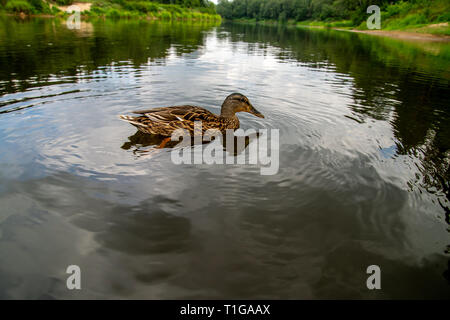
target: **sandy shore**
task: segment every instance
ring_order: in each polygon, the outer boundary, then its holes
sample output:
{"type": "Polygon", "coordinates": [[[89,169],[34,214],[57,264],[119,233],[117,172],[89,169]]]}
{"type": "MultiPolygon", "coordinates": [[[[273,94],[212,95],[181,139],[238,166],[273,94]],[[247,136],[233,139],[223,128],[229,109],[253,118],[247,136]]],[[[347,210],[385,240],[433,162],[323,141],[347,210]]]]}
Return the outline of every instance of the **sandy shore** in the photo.
{"type": "Polygon", "coordinates": [[[436,35],[424,33],[409,32],[401,31],[395,31],[373,30],[355,30],[335,29],[337,30],[348,31],[358,33],[370,34],[371,35],[388,37],[408,40],[431,41],[446,42],[450,42],[450,36],[440,35],[436,35]]]}
{"type": "MultiPolygon", "coordinates": [[[[429,41],[446,42],[450,42],[450,36],[442,35],[437,35],[424,32],[425,33],[417,32],[421,29],[413,29],[409,31],[399,31],[391,30],[393,31],[383,30],[365,30],[345,29],[335,28],[333,29],[344,31],[348,31],[352,32],[359,33],[369,34],[377,36],[382,36],[401,39],[408,40],[429,41]]],[[[448,22],[442,23],[429,25],[425,27],[425,30],[435,28],[448,27],[448,22]]]]}

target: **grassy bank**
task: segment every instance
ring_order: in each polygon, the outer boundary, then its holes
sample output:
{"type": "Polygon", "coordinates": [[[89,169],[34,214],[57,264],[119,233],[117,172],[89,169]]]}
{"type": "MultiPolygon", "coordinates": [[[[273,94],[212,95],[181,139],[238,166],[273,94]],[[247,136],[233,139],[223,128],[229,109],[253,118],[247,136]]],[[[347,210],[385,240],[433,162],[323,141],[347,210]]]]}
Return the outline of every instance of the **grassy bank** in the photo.
{"type": "MultiPolygon", "coordinates": [[[[448,22],[450,22],[450,1],[446,0],[435,0],[433,1],[405,2],[400,2],[387,6],[381,15],[382,23],[382,27],[384,30],[425,31],[430,33],[450,35],[450,29],[448,26],[448,22]],[[434,28],[437,24],[441,27],[434,28]]],[[[362,23],[357,29],[367,29],[365,23],[362,23]]]]}
{"type": "Polygon", "coordinates": [[[67,6],[71,5],[90,4],[89,8],[82,11],[81,14],[84,18],[94,17],[112,19],[137,19],[158,20],[215,21],[220,21],[221,17],[215,11],[215,5],[191,8],[179,5],[169,4],[165,4],[157,2],[143,1],[138,0],[134,1],[120,0],[90,0],[92,1],[80,0],[75,2],[72,0],[57,0],[53,1],[37,0],[0,0],[0,11],[4,13],[23,15],[38,15],[67,16],[70,14],[66,12],[67,6]]]}
{"type": "MultiPolygon", "coordinates": [[[[256,11],[248,17],[248,13],[252,8],[249,4],[247,8],[247,14],[238,18],[234,17],[235,12],[238,12],[239,5],[243,0],[235,0],[232,2],[226,2],[227,7],[222,3],[218,5],[218,12],[234,21],[251,23],[272,24],[295,24],[301,26],[331,28],[367,30],[366,21],[370,14],[366,13],[364,5],[355,6],[353,9],[342,9],[338,4],[343,2],[329,0],[328,2],[336,7],[326,7],[320,8],[319,4],[315,7],[317,12],[305,10],[299,10],[296,8],[287,11],[281,7],[279,14],[269,13],[261,7],[260,11],[256,11]],[[285,12],[293,12],[291,17],[285,12]],[[266,16],[273,16],[267,20],[266,16]]],[[[392,3],[386,2],[380,3],[381,13],[381,29],[385,31],[400,31],[450,36],[450,0],[405,0],[392,3]]],[[[271,4],[271,0],[264,0],[267,4],[271,4]]],[[[328,0],[325,0],[319,3],[324,3],[328,0]]],[[[283,2],[287,0],[279,0],[283,2]]]]}

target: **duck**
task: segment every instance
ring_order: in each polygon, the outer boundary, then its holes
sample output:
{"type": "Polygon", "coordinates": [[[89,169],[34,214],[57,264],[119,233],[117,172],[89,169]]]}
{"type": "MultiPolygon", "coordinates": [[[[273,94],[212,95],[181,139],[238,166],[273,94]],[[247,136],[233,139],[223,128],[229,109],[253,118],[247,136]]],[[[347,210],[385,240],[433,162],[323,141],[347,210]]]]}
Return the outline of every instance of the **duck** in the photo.
{"type": "Polygon", "coordinates": [[[178,129],[186,129],[191,136],[193,136],[201,133],[194,132],[194,122],[201,121],[202,134],[209,129],[216,129],[223,133],[228,129],[235,130],[240,127],[240,123],[236,113],[241,112],[247,112],[257,117],[264,118],[264,115],[254,108],[247,97],[240,93],[232,93],[226,97],[221,107],[220,115],[217,115],[199,106],[185,105],[155,108],[151,109],[130,111],[138,116],[119,115],[119,118],[133,125],[140,131],[144,133],[166,137],[162,144],[162,148],[169,140],[173,132],[178,129]]]}

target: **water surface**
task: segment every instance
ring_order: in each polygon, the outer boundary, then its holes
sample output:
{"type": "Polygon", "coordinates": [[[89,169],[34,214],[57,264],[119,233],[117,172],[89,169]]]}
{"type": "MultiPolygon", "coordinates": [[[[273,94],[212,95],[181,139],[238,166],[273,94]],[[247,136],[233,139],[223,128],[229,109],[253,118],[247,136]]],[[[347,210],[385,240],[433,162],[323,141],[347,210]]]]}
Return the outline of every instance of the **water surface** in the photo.
{"type": "Polygon", "coordinates": [[[0,21],[0,298],[160,298],[450,298],[449,273],[449,248],[450,48],[448,43],[407,42],[335,31],[235,25],[175,24],[139,22],[84,22],[80,30],[67,30],[62,20],[42,19],[21,21],[3,17],[0,21]],[[235,91],[244,93],[266,118],[260,119],[248,114],[240,114],[242,128],[272,128],[280,130],[280,167],[277,175],[263,177],[258,166],[226,165],[176,165],[171,162],[170,149],[155,150],[153,141],[136,134],[135,128],[117,119],[117,115],[135,109],[194,103],[218,114],[223,98],[235,91]],[[82,291],[67,291],[65,269],[74,263],[82,269],[82,291]],[[366,266],[378,264],[382,272],[382,290],[369,291],[366,286],[366,266]]]}

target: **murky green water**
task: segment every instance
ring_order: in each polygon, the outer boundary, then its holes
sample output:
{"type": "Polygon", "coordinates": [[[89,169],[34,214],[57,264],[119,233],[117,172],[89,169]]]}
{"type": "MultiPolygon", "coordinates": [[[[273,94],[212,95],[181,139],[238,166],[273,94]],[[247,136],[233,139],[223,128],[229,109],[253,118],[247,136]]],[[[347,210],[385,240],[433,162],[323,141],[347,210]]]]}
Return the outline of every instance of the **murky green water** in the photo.
{"type": "Polygon", "coordinates": [[[416,43],[334,31],[234,25],[211,26],[136,22],[83,22],[81,30],[68,30],[62,21],[47,19],[20,22],[5,17],[0,20],[0,298],[413,298],[450,298],[449,253],[450,44],[446,43],[416,43]],[[279,128],[280,132],[280,167],[277,175],[261,176],[259,166],[231,165],[174,165],[168,149],[155,150],[152,141],[136,135],[134,128],[116,117],[127,110],[189,103],[203,106],[217,113],[224,98],[234,91],[245,93],[266,119],[240,114],[242,128],[279,128]],[[82,290],[73,292],[66,288],[67,265],[79,265],[82,272],[82,290]],[[368,291],[366,268],[374,264],[381,267],[381,290],[368,291]]]}

